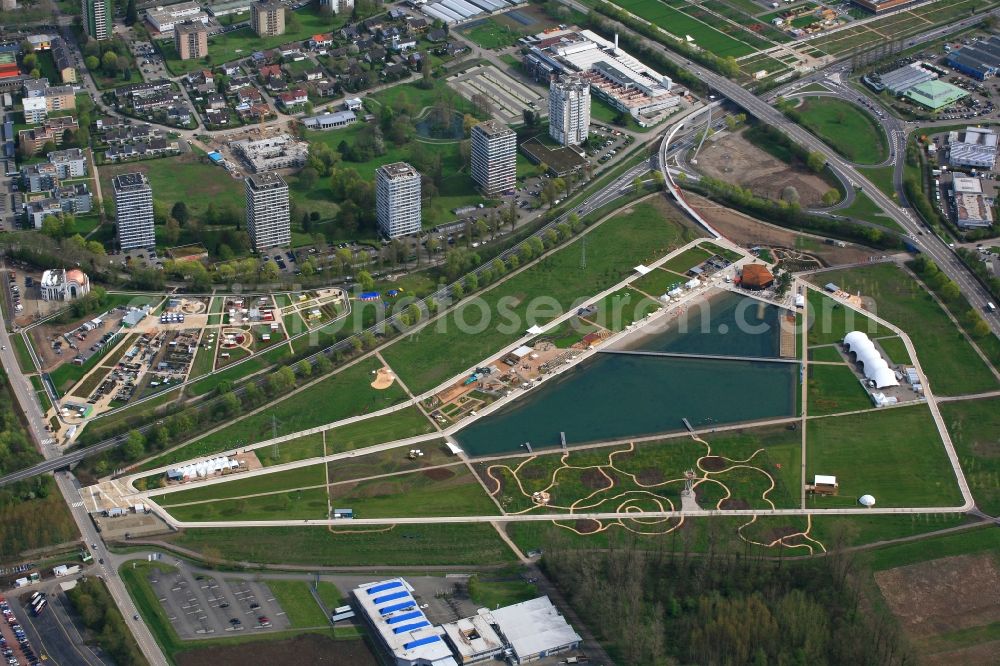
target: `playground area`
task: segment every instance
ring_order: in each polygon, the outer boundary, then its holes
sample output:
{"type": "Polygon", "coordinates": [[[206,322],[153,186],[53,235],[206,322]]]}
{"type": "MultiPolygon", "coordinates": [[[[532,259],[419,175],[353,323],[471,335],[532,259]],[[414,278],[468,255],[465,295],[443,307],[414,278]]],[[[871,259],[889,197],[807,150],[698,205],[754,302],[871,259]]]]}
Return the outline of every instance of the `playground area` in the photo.
{"type": "Polygon", "coordinates": [[[290,335],[300,332],[294,329],[302,322],[308,330],[321,326],[334,320],[350,311],[349,301],[346,294],[340,289],[318,289],[299,294],[293,294],[285,295],[284,300],[291,302],[281,307],[279,313],[287,328],[290,335]]]}
{"type": "Polygon", "coordinates": [[[395,373],[391,369],[384,367],[377,370],[375,374],[375,378],[371,383],[371,387],[377,390],[385,390],[392,386],[396,379],[395,373]]]}

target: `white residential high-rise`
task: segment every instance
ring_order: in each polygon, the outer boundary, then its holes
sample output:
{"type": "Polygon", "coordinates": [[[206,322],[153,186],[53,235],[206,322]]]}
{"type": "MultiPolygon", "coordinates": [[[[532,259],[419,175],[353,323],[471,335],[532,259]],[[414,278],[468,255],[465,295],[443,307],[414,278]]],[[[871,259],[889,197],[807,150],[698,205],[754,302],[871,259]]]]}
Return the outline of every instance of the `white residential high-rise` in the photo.
{"type": "Polygon", "coordinates": [[[291,242],[290,229],[289,187],[276,172],[255,173],[245,178],[246,214],[246,228],[254,247],[258,251],[272,247],[289,247],[291,242]]]}
{"type": "Polygon", "coordinates": [[[471,174],[473,179],[480,187],[486,196],[495,196],[515,188],[516,172],[516,133],[505,125],[491,119],[474,126],[471,133],[471,174]]]}
{"type": "Polygon", "coordinates": [[[581,144],[588,138],[590,119],[590,87],[588,82],[580,77],[564,76],[551,80],[549,96],[549,126],[550,136],[564,146],[581,144]]]}
{"type": "Polygon", "coordinates": [[[339,15],[340,14],[351,13],[354,7],[354,0],[320,0],[319,4],[321,8],[324,7],[329,6],[332,12],[339,15]]]}
{"type": "Polygon", "coordinates": [[[393,238],[421,231],[421,177],[414,167],[404,161],[380,166],[376,171],[376,213],[379,230],[386,237],[393,238]]]}
{"type": "Polygon", "coordinates": [[[155,237],[152,190],[143,173],[126,173],[115,176],[112,180],[116,210],[117,237],[121,251],[142,248],[151,248],[155,246],[155,237]]]}

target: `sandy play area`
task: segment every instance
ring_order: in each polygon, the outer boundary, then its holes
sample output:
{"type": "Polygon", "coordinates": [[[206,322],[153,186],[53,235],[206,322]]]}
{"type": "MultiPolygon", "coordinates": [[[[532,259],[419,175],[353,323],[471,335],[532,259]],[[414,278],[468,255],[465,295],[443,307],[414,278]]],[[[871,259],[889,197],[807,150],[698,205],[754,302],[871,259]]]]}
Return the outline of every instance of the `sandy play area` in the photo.
{"type": "Polygon", "coordinates": [[[389,388],[394,382],[396,378],[395,374],[389,369],[385,367],[378,369],[375,379],[371,383],[371,387],[377,390],[384,390],[389,388]]]}

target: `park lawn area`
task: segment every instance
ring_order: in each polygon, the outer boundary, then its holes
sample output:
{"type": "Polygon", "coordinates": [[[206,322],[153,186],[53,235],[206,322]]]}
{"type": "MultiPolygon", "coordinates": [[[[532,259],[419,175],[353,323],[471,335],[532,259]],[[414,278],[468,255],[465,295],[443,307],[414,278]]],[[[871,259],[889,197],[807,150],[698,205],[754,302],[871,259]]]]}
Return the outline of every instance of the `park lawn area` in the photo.
{"type": "Polygon", "coordinates": [[[204,343],[198,346],[191,368],[188,378],[189,381],[210,373],[214,368],[215,352],[215,348],[219,343],[218,339],[206,347],[204,343]]]}
{"type": "Polygon", "coordinates": [[[472,515],[495,515],[499,513],[498,508],[474,476],[464,467],[416,471],[392,477],[331,485],[329,491],[331,503],[338,507],[352,508],[356,518],[382,518],[472,515]]]}
{"type": "Polygon", "coordinates": [[[326,519],[328,515],[328,502],[325,488],[297,490],[241,499],[220,500],[205,503],[177,506],[172,506],[166,509],[177,521],[190,522],[206,522],[220,520],[247,521],[254,520],[305,519],[326,519]]]}
{"type": "Polygon", "coordinates": [[[318,433],[305,436],[281,443],[279,445],[260,448],[256,450],[257,456],[262,465],[266,467],[304,459],[320,457],[324,454],[323,433],[318,433]]]}
{"type": "Polygon", "coordinates": [[[901,337],[895,336],[888,338],[883,338],[874,342],[879,346],[888,358],[890,365],[910,364],[912,362],[901,337]]]}
{"type": "Polygon", "coordinates": [[[251,415],[241,417],[227,427],[199,439],[173,452],[160,457],[150,463],[157,467],[232,448],[238,444],[246,445],[272,437],[272,416],[276,419],[279,426],[279,435],[292,433],[385,408],[404,400],[407,395],[397,383],[382,391],[371,388],[373,372],[383,366],[376,358],[368,358],[324,379],[295,395],[273,402],[266,409],[251,415]]]}
{"type": "MultiPolygon", "coordinates": [[[[439,79],[434,79],[432,88],[424,88],[416,83],[405,83],[389,87],[368,96],[367,101],[373,102],[376,109],[383,105],[388,105],[398,112],[403,111],[412,112],[411,117],[417,117],[424,108],[435,106],[445,100],[456,110],[463,113],[473,113],[473,105],[456,91],[447,85],[446,81],[439,79]]],[[[342,132],[360,131],[360,126],[352,126],[342,132]]]]}
{"type": "Polygon", "coordinates": [[[16,334],[12,336],[13,343],[19,366],[24,373],[30,373],[37,372],[28,347],[29,343],[25,338],[23,334],[16,334]]]}
{"type": "MultiPolygon", "coordinates": [[[[291,26],[288,22],[288,13],[286,8],[286,28],[284,34],[270,37],[258,37],[249,26],[231,32],[219,34],[209,37],[208,56],[212,64],[219,64],[243,58],[248,58],[254,51],[263,51],[287,44],[304,41],[313,35],[328,32],[340,28],[348,19],[335,14],[329,17],[323,16],[315,5],[311,5],[294,13],[296,26],[291,26]]],[[[162,40],[155,43],[164,57],[166,66],[173,74],[178,76],[205,67],[206,59],[194,59],[183,61],[179,58],[173,40],[162,40]]]]}
{"type": "Polygon", "coordinates": [[[469,596],[476,605],[483,608],[491,609],[516,604],[539,597],[537,586],[520,579],[506,580],[482,580],[478,574],[469,579],[469,596]]]}
{"type": "Polygon", "coordinates": [[[872,404],[867,392],[851,369],[846,365],[810,365],[808,369],[809,378],[808,395],[808,415],[824,415],[871,408],[872,404]]]}
{"type": "Polygon", "coordinates": [[[796,110],[800,115],[802,124],[848,160],[860,164],[878,164],[888,158],[887,141],[883,130],[870,115],[853,104],[829,97],[807,97],[796,110]]]}
{"type": "Polygon", "coordinates": [[[451,465],[458,466],[465,464],[449,453],[443,438],[424,441],[413,446],[419,448],[424,455],[411,459],[408,454],[409,448],[403,447],[376,451],[368,453],[361,450],[358,455],[329,461],[327,474],[329,482],[352,481],[373,476],[386,475],[402,472],[420,470],[426,467],[451,465]]]}
{"type": "Polygon", "coordinates": [[[593,97],[591,103],[591,117],[593,121],[597,121],[613,127],[624,127],[631,130],[638,131],[644,131],[630,114],[627,113],[623,114],[611,106],[601,98],[593,97]],[[622,114],[625,119],[625,125],[618,125],[615,121],[622,114]]]}
{"type": "MultiPolygon", "coordinates": [[[[807,295],[809,310],[810,327],[808,333],[808,345],[820,345],[840,342],[846,334],[855,330],[864,332],[871,338],[881,336],[892,335],[892,331],[857,311],[844,305],[817,291],[809,290],[807,295]]],[[[821,274],[818,279],[822,279],[825,285],[829,274],[821,274]]]]}
{"type": "Polygon", "coordinates": [[[382,355],[415,395],[423,393],[514,341],[533,325],[547,323],[576,303],[579,299],[589,297],[627,277],[636,263],[648,263],[688,240],[688,236],[698,233],[677,219],[664,214],[665,204],[656,200],[635,205],[589,231],[587,235],[587,260],[585,269],[580,267],[581,243],[579,238],[512,277],[482,292],[474,302],[468,301],[445,315],[445,321],[426,326],[385,348],[382,355]],[[543,295],[558,303],[559,307],[529,318],[529,305],[534,297],[543,295]],[[503,326],[492,321],[502,303],[505,309],[503,326]]]}
{"type": "Polygon", "coordinates": [[[273,579],[264,581],[288,617],[292,627],[300,628],[307,627],[324,627],[329,626],[329,621],[322,609],[317,603],[311,592],[309,583],[305,581],[293,580],[278,580],[273,579]]]}
{"type": "Polygon", "coordinates": [[[927,538],[912,542],[888,545],[861,554],[863,563],[873,570],[878,571],[954,555],[978,553],[986,553],[996,557],[996,553],[1000,552],[1000,530],[985,525],[981,528],[927,538]]]}
{"type": "Polygon", "coordinates": [[[810,348],[809,352],[809,360],[811,361],[844,363],[844,359],[835,346],[830,345],[810,348]]]}
{"type": "Polygon", "coordinates": [[[248,539],[246,530],[238,528],[208,528],[186,531],[165,537],[168,542],[198,551],[210,548],[229,560],[263,563],[335,566],[374,566],[494,565],[514,563],[514,555],[490,524],[419,524],[364,528],[349,528],[343,531],[330,530],[325,527],[290,527],[254,528],[253,537],[248,539]]]}
{"type": "Polygon", "coordinates": [[[1000,485],[996,482],[1000,474],[1000,442],[997,435],[1000,430],[1000,399],[995,398],[941,403],[940,408],[977,505],[982,511],[992,515],[1000,514],[1000,485]]]}
{"type": "Polygon", "coordinates": [[[326,432],[328,452],[333,453],[362,448],[376,444],[394,441],[433,432],[434,428],[429,419],[415,406],[411,406],[384,416],[359,421],[331,429],[326,432]]]}
{"type": "Polygon", "coordinates": [[[712,254],[698,246],[691,248],[672,258],[660,266],[660,268],[671,271],[683,276],[693,267],[711,258],[712,254]]]}
{"type": "Polygon", "coordinates": [[[905,514],[880,514],[843,516],[837,515],[813,514],[813,535],[830,549],[838,538],[843,539],[846,546],[856,546],[881,541],[922,534],[961,525],[975,520],[962,514],[954,513],[907,513],[905,514]]]}
{"type": "Polygon", "coordinates": [[[835,214],[851,217],[863,221],[874,223],[895,231],[905,231],[893,219],[886,215],[882,211],[868,195],[863,192],[856,192],[855,200],[851,205],[843,208],[837,209],[835,214]]]}
{"type": "Polygon", "coordinates": [[[749,44],[729,36],[716,28],[664,3],[653,0],[613,0],[615,4],[665,30],[681,41],[690,36],[698,46],[717,55],[739,57],[752,53],[758,49],[749,44]]]}
{"type": "Polygon", "coordinates": [[[962,499],[942,442],[926,404],[919,403],[914,405],[840,417],[812,419],[807,424],[807,480],[818,474],[837,476],[839,485],[839,496],[813,496],[809,501],[809,508],[853,507],[862,494],[871,494],[876,498],[877,506],[890,507],[948,506],[959,505],[962,499]]]}
{"type": "Polygon", "coordinates": [[[164,506],[172,506],[186,503],[240,497],[250,495],[325,485],[326,476],[323,463],[271,473],[262,473],[251,477],[243,474],[231,475],[231,481],[187,489],[154,496],[155,501],[164,506]]]}
{"type": "Polygon", "coordinates": [[[509,27],[501,24],[491,18],[487,18],[480,21],[476,21],[473,27],[464,29],[460,31],[467,38],[479,46],[486,49],[500,49],[516,44],[523,34],[509,27]]]}
{"type": "Polygon", "coordinates": [[[606,296],[596,304],[597,312],[586,318],[596,323],[615,332],[623,330],[634,322],[659,309],[660,305],[655,301],[632,289],[626,288],[606,296]]]}
{"type": "Polygon", "coordinates": [[[660,296],[667,293],[674,285],[682,285],[685,281],[676,274],[659,269],[655,269],[631,283],[632,286],[652,296],[660,296]]]}
{"type": "Polygon", "coordinates": [[[894,169],[891,165],[884,167],[871,167],[858,169],[858,171],[887,196],[894,200],[896,199],[896,194],[893,182],[893,175],[894,169]]]}
{"type": "MultiPolygon", "coordinates": [[[[987,391],[997,388],[997,382],[992,373],[930,295],[905,272],[893,264],[886,263],[820,274],[812,279],[818,283],[834,282],[846,291],[874,299],[878,315],[909,333],[921,365],[936,395],[957,395],[987,391]],[[961,368],[961,372],[955,372],[955,368],[961,368]]],[[[892,335],[888,332],[876,335],[892,335]]]]}
{"type": "Polygon", "coordinates": [[[184,201],[192,217],[201,218],[211,202],[217,211],[228,207],[242,213],[245,203],[245,198],[242,181],[231,177],[225,169],[211,164],[201,151],[192,148],[192,152],[181,155],[123,164],[107,164],[100,167],[102,192],[113,192],[112,177],[122,173],[142,172],[149,178],[155,201],[165,205],[169,210],[177,202],[184,201]]]}
{"type": "MultiPolygon", "coordinates": [[[[239,364],[201,379],[186,386],[186,392],[194,397],[206,394],[212,391],[221,383],[225,381],[236,383],[255,373],[265,369],[291,352],[285,344],[262,353],[254,355],[239,364]]],[[[233,363],[235,359],[231,358],[229,363],[233,363]]],[[[229,350],[231,356],[234,350],[229,350]]]]}

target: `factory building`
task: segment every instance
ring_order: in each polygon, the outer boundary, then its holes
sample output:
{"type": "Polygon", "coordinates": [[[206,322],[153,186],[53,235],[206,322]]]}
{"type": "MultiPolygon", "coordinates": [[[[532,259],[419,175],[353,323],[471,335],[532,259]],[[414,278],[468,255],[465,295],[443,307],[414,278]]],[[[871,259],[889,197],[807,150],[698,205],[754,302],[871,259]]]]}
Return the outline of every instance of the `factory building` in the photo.
{"type": "Polygon", "coordinates": [[[948,140],[949,158],[950,165],[954,167],[971,167],[980,169],[993,170],[995,164],[998,144],[998,136],[991,128],[967,127],[960,140],[958,131],[950,132],[948,140]]]}

